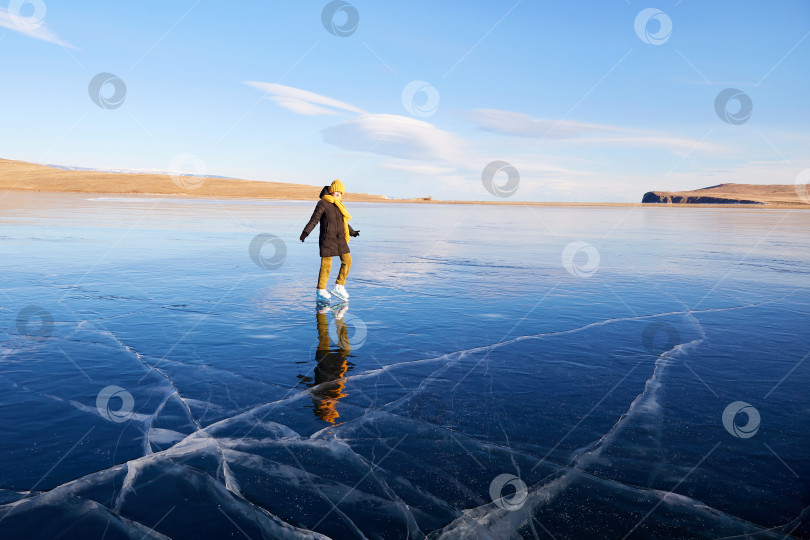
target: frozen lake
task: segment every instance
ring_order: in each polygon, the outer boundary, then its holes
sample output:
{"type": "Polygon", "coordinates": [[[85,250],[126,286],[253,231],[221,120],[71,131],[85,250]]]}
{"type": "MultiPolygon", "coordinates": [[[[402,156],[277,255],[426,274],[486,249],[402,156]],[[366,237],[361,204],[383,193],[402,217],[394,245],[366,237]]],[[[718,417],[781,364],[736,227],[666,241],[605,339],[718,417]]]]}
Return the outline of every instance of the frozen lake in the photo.
{"type": "Polygon", "coordinates": [[[0,433],[4,456],[0,469],[0,537],[5,538],[723,538],[810,538],[810,339],[810,211],[739,209],[522,207],[348,203],[361,237],[353,239],[348,311],[316,313],[317,233],[302,244],[297,239],[316,202],[194,200],[10,192],[0,201],[2,293],[0,297],[0,433]]]}

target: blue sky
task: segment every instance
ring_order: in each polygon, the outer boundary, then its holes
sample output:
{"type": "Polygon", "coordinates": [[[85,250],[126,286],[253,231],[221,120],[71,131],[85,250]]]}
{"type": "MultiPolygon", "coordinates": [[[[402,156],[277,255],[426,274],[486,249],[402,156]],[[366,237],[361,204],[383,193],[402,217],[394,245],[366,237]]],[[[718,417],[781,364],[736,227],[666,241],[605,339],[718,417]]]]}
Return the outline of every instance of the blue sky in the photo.
{"type": "MultiPolygon", "coordinates": [[[[721,0],[552,2],[535,0],[479,2],[391,2],[351,1],[330,18],[339,30],[355,11],[360,21],[345,37],[330,33],[321,20],[327,1],[296,1],[228,3],[201,1],[88,2],[0,0],[0,45],[3,67],[0,95],[4,107],[0,157],[43,163],[114,169],[196,172],[241,178],[322,185],[341,177],[349,191],[468,200],[499,199],[485,189],[481,173],[492,160],[508,162],[520,175],[512,200],[585,201],[637,201],[651,189],[693,189],[726,182],[791,184],[810,163],[810,3],[805,1],[755,2],[721,0]],[[127,86],[118,108],[99,107],[90,97],[87,85],[99,73],[113,73],[127,86]],[[723,121],[716,110],[715,99],[726,87],[739,89],[753,104],[750,116],[736,124],[723,121]]],[[[736,116],[741,102],[732,99],[725,110],[736,116]]],[[[102,98],[110,98],[115,88],[102,85],[102,98]]],[[[506,172],[492,179],[496,186],[506,182],[506,172]]]]}

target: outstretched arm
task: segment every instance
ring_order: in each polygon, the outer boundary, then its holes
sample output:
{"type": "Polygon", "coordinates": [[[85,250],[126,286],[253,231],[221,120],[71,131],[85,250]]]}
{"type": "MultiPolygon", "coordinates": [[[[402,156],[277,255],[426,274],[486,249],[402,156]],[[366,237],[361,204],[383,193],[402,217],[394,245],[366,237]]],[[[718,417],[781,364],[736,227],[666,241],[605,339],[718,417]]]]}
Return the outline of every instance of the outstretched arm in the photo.
{"type": "Polygon", "coordinates": [[[319,201],[313,213],[311,218],[307,224],[304,228],[300,237],[300,240],[303,242],[305,238],[309,235],[319,221],[324,211],[323,204],[319,201]]]}
{"type": "Polygon", "coordinates": [[[351,225],[348,226],[349,230],[349,234],[351,237],[355,237],[359,236],[360,231],[352,228],[351,225]]]}

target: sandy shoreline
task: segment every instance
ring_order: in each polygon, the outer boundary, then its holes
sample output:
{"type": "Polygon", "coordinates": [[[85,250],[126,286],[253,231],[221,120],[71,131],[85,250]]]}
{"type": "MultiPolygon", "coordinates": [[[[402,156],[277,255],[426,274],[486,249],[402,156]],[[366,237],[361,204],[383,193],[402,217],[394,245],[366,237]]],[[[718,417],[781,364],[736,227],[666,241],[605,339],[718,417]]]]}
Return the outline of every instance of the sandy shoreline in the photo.
{"type": "MultiPolygon", "coordinates": [[[[62,169],[23,162],[0,159],[0,191],[66,193],[78,193],[97,196],[152,197],[206,199],[316,201],[322,187],[290,183],[255,181],[206,177],[172,176],[159,174],[119,173],[62,169]]],[[[765,204],[692,203],[526,202],[504,200],[498,201],[436,200],[427,198],[396,199],[380,195],[348,192],[345,198],[347,203],[362,202],[421,204],[484,205],[508,206],[569,207],[645,207],[690,208],[810,209],[810,204],[793,203],[781,200],[766,200],[765,204]]],[[[775,186],[750,186],[751,191],[755,192],[775,186]]]]}

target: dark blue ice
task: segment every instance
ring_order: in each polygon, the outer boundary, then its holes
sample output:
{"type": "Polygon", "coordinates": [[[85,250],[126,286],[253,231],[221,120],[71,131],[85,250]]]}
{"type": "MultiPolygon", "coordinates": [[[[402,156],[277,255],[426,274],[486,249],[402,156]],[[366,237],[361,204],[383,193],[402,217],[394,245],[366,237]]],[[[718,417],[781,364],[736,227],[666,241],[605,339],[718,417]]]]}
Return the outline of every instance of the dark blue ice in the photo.
{"type": "Polygon", "coordinates": [[[810,400],[806,397],[810,374],[810,213],[801,210],[516,207],[348,203],[361,236],[353,241],[348,310],[316,310],[317,241],[297,241],[315,203],[127,198],[42,194],[8,195],[1,204],[2,281],[0,347],[0,538],[720,538],[810,538],[810,400]]]}

